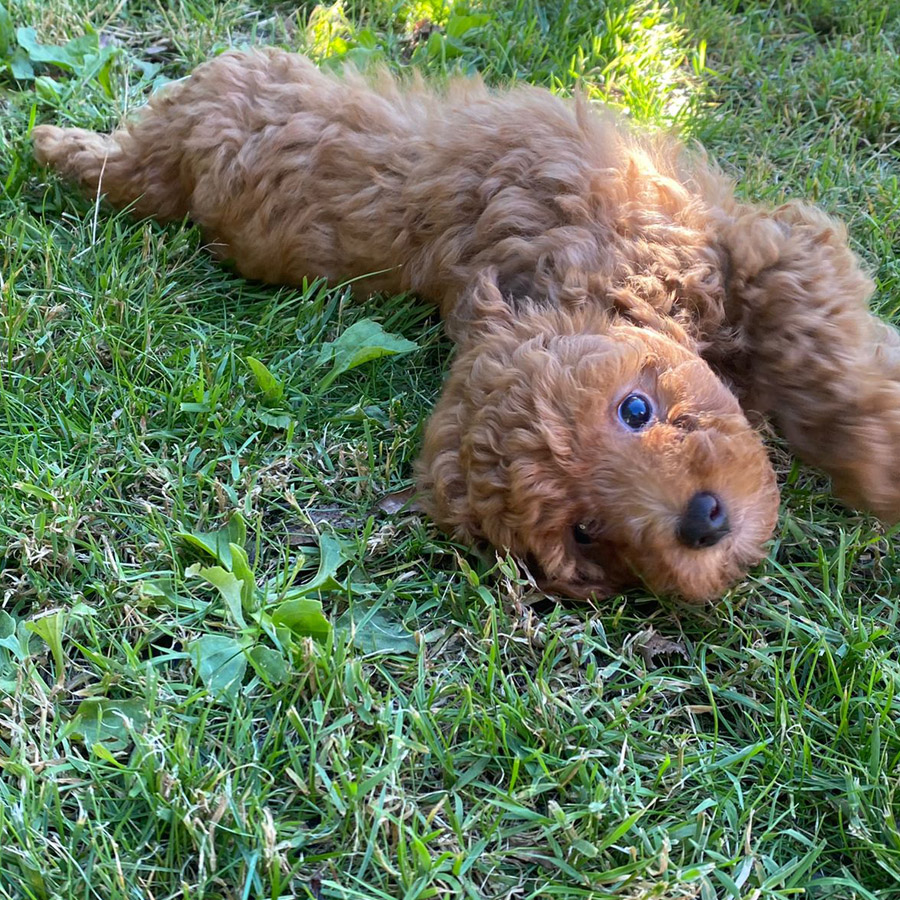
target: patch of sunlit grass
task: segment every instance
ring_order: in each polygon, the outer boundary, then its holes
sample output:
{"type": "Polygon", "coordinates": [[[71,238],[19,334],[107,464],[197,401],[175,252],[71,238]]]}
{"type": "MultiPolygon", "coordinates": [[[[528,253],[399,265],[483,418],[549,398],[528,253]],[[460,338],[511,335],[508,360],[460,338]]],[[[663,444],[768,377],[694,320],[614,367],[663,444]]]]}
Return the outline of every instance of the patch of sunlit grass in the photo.
{"type": "Polygon", "coordinates": [[[619,108],[643,122],[683,120],[689,116],[704,90],[702,75],[705,63],[705,47],[702,41],[691,45],[678,10],[668,6],[633,4],[616,9],[608,8],[604,14],[603,24],[592,37],[589,54],[581,50],[573,62],[591,96],[619,108]]]}

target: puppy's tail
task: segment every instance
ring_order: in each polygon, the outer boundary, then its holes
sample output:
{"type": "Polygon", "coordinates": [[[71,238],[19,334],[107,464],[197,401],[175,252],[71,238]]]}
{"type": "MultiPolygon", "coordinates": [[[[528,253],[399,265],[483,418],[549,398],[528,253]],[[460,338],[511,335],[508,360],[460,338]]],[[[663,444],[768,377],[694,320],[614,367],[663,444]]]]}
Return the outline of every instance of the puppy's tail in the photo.
{"type": "Polygon", "coordinates": [[[37,126],[32,133],[35,157],[38,162],[51,167],[68,179],[78,183],[89,194],[103,194],[117,208],[132,205],[136,215],[168,220],[185,218],[188,211],[189,186],[182,182],[183,132],[167,113],[169,105],[154,105],[137,122],[110,135],[101,134],[78,128],[62,128],[50,125],[37,126]]]}

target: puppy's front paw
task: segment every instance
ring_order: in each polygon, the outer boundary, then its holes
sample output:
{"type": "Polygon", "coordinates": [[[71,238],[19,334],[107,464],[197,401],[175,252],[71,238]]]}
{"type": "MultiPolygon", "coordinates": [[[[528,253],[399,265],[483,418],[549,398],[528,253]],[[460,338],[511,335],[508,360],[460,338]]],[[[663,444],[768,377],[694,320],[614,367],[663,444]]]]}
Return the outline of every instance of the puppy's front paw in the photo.
{"type": "Polygon", "coordinates": [[[900,522],[900,385],[890,385],[891,390],[880,392],[878,399],[883,406],[845,423],[835,423],[830,440],[822,439],[825,450],[815,462],[831,475],[835,495],[852,506],[872,513],[888,526],[900,522]]]}

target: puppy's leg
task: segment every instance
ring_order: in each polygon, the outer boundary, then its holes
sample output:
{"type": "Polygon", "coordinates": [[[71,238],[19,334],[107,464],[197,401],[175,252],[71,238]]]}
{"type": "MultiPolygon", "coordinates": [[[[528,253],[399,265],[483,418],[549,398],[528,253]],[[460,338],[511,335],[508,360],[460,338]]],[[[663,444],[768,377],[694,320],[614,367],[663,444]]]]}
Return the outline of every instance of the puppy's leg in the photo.
{"type": "Polygon", "coordinates": [[[36,158],[39,163],[50,166],[92,194],[103,193],[114,206],[121,207],[133,204],[138,215],[148,215],[164,220],[184,218],[188,211],[188,195],[181,171],[184,125],[177,113],[177,96],[181,85],[173,85],[145,109],[135,123],[110,135],[100,134],[78,128],[61,128],[50,125],[37,126],[32,133],[36,158]]]}
{"type": "Polygon", "coordinates": [[[847,244],[845,228],[812,207],[790,204],[768,215],[754,210],[739,217],[725,229],[724,239],[731,259],[730,316],[743,351],[730,374],[749,392],[750,404],[769,415],[800,456],[832,476],[835,493],[850,504],[872,511],[888,524],[900,520],[900,334],[870,313],[866,303],[874,287],[847,244]]]}
{"type": "Polygon", "coordinates": [[[307,277],[324,277],[334,282],[365,277],[367,289],[397,291],[410,288],[409,255],[416,245],[411,236],[419,227],[404,193],[418,158],[417,137],[424,129],[431,99],[425,91],[405,93],[386,77],[369,83],[352,72],[341,78],[322,73],[305,57],[269,49],[261,52],[228,52],[198,67],[190,76],[153,96],[128,125],[107,138],[80,131],[42,127],[34,130],[36,156],[119,206],[131,205],[136,214],[164,220],[190,217],[201,229],[213,254],[232,261],[243,276],[275,283],[299,284],[307,277]]]}

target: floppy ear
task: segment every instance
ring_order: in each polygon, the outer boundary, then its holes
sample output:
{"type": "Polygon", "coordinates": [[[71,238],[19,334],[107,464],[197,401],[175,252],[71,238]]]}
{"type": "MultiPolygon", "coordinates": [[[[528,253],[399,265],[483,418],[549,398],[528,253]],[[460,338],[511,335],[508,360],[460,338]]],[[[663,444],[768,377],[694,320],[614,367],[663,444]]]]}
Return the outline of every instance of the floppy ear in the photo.
{"type": "MultiPolygon", "coordinates": [[[[425,507],[436,522],[459,539],[470,544],[485,538],[497,546],[510,548],[513,532],[500,524],[504,473],[498,469],[496,449],[504,435],[487,435],[497,414],[497,400],[502,394],[506,412],[510,414],[517,403],[513,396],[513,374],[508,362],[510,350],[522,342],[514,336],[522,329],[511,299],[504,295],[495,266],[480,270],[462,293],[444,303],[445,328],[459,346],[442,393],[426,425],[423,448],[415,467],[425,507]],[[486,451],[487,444],[494,448],[494,452],[486,451]]],[[[522,416],[530,422],[532,417],[523,411],[522,416]]]]}
{"type": "Polygon", "coordinates": [[[499,280],[498,270],[493,266],[479,271],[467,287],[449,303],[444,304],[445,329],[452,340],[460,344],[474,344],[490,335],[512,328],[516,318],[512,298],[503,292],[499,280]]]}
{"type": "Polygon", "coordinates": [[[461,424],[468,416],[464,399],[453,383],[452,368],[449,382],[426,424],[423,447],[415,463],[415,472],[422,505],[429,516],[443,529],[462,542],[470,545],[482,538],[469,504],[467,483],[460,456],[463,429],[461,424]]]}
{"type": "MultiPolygon", "coordinates": [[[[462,444],[479,398],[469,387],[470,374],[480,354],[479,345],[497,335],[513,328],[516,317],[500,290],[497,270],[492,267],[481,270],[460,295],[449,295],[442,306],[447,335],[461,347],[454,359],[442,393],[426,424],[423,447],[415,466],[419,488],[426,511],[439,525],[461,541],[471,544],[486,537],[478,526],[479,518],[471,508],[468,479],[461,457],[462,444]]],[[[483,363],[489,365],[493,362],[489,356],[483,363]]]]}
{"type": "Polygon", "coordinates": [[[900,517],[900,335],[869,312],[867,302],[874,285],[849,247],[845,227],[813,207],[792,202],[770,213],[747,210],[723,230],[732,269],[728,313],[737,329],[741,352],[733,376],[749,390],[751,405],[770,416],[798,454],[832,476],[836,493],[848,502],[869,509],[889,523],[900,517]]]}
{"type": "Polygon", "coordinates": [[[498,365],[497,377],[487,380],[499,385],[504,369],[503,360],[486,359],[473,349],[458,356],[443,394],[426,425],[423,448],[415,466],[422,506],[430,517],[456,540],[477,548],[489,542],[495,549],[521,555],[541,590],[582,599],[593,596],[600,600],[616,593],[623,585],[637,581],[634,577],[609,578],[601,563],[576,552],[574,535],[556,526],[549,528],[539,515],[545,503],[561,511],[567,506],[564,498],[553,504],[554,483],[548,479],[540,506],[509,503],[510,479],[528,478],[528,453],[519,466],[502,466],[490,449],[501,441],[499,433],[489,434],[497,423],[480,421],[471,397],[474,390],[467,380],[473,364],[498,365]],[[522,544],[523,536],[527,536],[527,547],[522,544]]]}
{"type": "MultiPolygon", "coordinates": [[[[547,433],[555,440],[564,441],[562,434],[555,435],[552,412],[542,416],[536,412],[534,398],[521,369],[510,365],[510,351],[520,344],[505,329],[505,318],[501,311],[489,312],[486,317],[477,319],[474,330],[481,339],[467,332],[466,343],[454,359],[440,398],[426,424],[423,445],[416,469],[424,507],[440,526],[468,544],[484,538],[497,547],[521,552],[519,535],[524,527],[530,534],[540,527],[540,512],[536,504],[510,505],[517,486],[529,485],[540,475],[535,470],[549,453],[547,433]]],[[[547,480],[542,495],[546,499],[560,489],[547,480]]]]}

